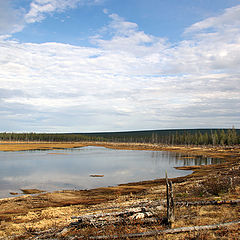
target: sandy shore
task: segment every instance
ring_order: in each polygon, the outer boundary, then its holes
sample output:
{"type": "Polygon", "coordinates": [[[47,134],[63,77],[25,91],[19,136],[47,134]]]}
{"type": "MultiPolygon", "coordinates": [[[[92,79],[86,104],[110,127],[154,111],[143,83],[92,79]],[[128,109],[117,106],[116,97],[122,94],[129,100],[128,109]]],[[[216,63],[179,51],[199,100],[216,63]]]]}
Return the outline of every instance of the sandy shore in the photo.
{"type": "MultiPolygon", "coordinates": [[[[146,202],[150,203],[159,200],[165,200],[165,179],[157,179],[157,180],[134,183],[123,184],[115,187],[76,191],[61,191],[50,193],[43,193],[33,196],[29,195],[0,200],[0,238],[7,239],[14,236],[10,239],[34,239],[34,236],[41,235],[43,239],[50,239],[57,236],[61,239],[71,239],[72,235],[80,236],[87,235],[95,231],[98,236],[103,234],[92,229],[74,229],[68,228],[64,231],[71,221],[71,217],[88,213],[94,214],[100,211],[102,212],[115,211],[137,203],[146,202]]],[[[15,151],[39,149],[59,149],[88,146],[89,145],[100,146],[117,149],[147,150],[162,151],[170,151],[179,152],[183,154],[197,156],[201,155],[222,158],[224,162],[217,165],[182,167],[178,169],[186,169],[193,170],[193,174],[183,177],[172,179],[175,191],[175,200],[180,201],[233,200],[239,199],[240,193],[239,181],[240,173],[240,147],[204,147],[182,146],[165,146],[149,144],[103,143],[98,142],[84,143],[5,143],[0,143],[0,151],[15,151]],[[228,185],[220,181],[232,178],[232,188],[225,191],[214,193],[216,186],[221,186],[228,185]],[[203,186],[208,190],[204,192],[201,186],[203,186]]],[[[176,216],[175,227],[210,224],[229,221],[234,221],[240,218],[240,210],[239,205],[233,206],[221,205],[219,206],[197,206],[189,208],[183,207],[180,208],[176,207],[176,216]]],[[[203,239],[213,239],[218,237],[222,234],[228,239],[235,239],[227,237],[239,237],[238,232],[240,225],[232,229],[216,232],[210,231],[206,231],[203,239]]],[[[139,225],[137,229],[123,226],[119,227],[106,227],[104,234],[120,233],[128,231],[133,232],[141,232],[146,230],[146,226],[139,225]]],[[[172,236],[168,235],[158,239],[192,239],[183,234],[172,236]]],[[[159,214],[166,216],[165,208],[159,214]]],[[[152,226],[158,228],[163,226],[152,226]]]]}

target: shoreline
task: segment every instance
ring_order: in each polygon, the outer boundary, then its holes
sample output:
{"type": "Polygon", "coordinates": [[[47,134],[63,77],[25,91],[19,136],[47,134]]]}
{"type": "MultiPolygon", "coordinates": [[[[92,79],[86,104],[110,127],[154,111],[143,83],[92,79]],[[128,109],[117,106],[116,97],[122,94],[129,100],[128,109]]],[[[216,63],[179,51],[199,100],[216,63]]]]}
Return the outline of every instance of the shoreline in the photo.
{"type": "Polygon", "coordinates": [[[19,151],[42,150],[56,150],[67,149],[90,146],[96,146],[114,149],[125,150],[135,150],[158,151],[168,151],[180,153],[189,155],[198,156],[196,155],[202,156],[206,156],[220,158],[224,158],[227,156],[233,155],[235,157],[240,157],[240,145],[232,146],[221,146],[201,145],[197,146],[193,145],[168,145],[145,143],[125,143],[119,142],[121,143],[111,142],[4,142],[0,141],[0,151],[19,151]]]}
{"type": "MultiPolygon", "coordinates": [[[[193,172],[184,176],[178,177],[170,178],[173,182],[177,182],[182,179],[192,178],[192,176],[203,176],[202,172],[209,171],[217,166],[220,167],[227,164],[231,160],[228,158],[240,158],[240,146],[229,147],[217,146],[185,146],[181,145],[169,146],[159,144],[143,143],[126,143],[104,142],[14,142],[0,142],[0,151],[8,151],[12,152],[19,151],[34,151],[55,150],[59,150],[77,148],[92,146],[103,147],[112,149],[125,150],[152,151],[167,151],[179,153],[185,155],[194,157],[195,156],[201,156],[208,157],[224,159],[222,163],[205,165],[199,165],[185,166],[173,167],[179,170],[187,170],[193,172]]],[[[124,186],[147,185],[153,183],[165,181],[165,178],[160,178],[158,179],[146,180],[135,182],[130,182],[117,184],[116,186],[101,187],[85,190],[88,191],[104,188],[115,188],[119,186],[124,186]]],[[[0,198],[0,201],[4,199],[10,199],[28,196],[31,194],[21,194],[21,195],[4,198],[0,198]]],[[[76,191],[74,190],[56,190],[51,192],[45,191],[43,193],[49,193],[69,191],[76,191]]],[[[84,190],[75,190],[78,191],[86,191],[84,190]]]]}
{"type": "MultiPolygon", "coordinates": [[[[199,165],[185,166],[173,167],[179,170],[188,170],[193,172],[188,174],[186,176],[170,178],[173,182],[177,182],[181,179],[192,178],[190,177],[195,176],[202,175],[202,172],[208,171],[216,169],[217,166],[220,167],[227,164],[231,159],[235,159],[240,158],[240,146],[229,147],[217,146],[185,146],[181,145],[169,146],[159,144],[143,143],[126,143],[104,142],[14,142],[0,142],[0,151],[34,151],[55,150],[59,150],[77,148],[92,146],[103,147],[112,149],[125,150],[152,151],[167,151],[179,153],[185,155],[194,157],[195,156],[202,156],[206,157],[219,158],[223,160],[223,163],[204,165],[199,165]]],[[[115,188],[119,186],[147,185],[150,183],[160,182],[165,181],[165,178],[158,178],[160,179],[146,180],[136,182],[122,183],[115,185],[117,186],[101,187],[85,190],[87,191],[104,188],[115,188]]],[[[23,194],[18,196],[5,198],[0,198],[0,202],[3,199],[11,199],[25,196],[29,195],[23,194]]],[[[43,191],[46,193],[51,193],[65,191],[76,191],[74,190],[56,190],[51,192],[43,191]]],[[[79,191],[86,191],[84,190],[76,190],[79,191]]]]}
{"type": "MultiPolygon", "coordinates": [[[[0,227],[0,239],[13,234],[26,234],[26,224],[37,230],[45,230],[53,227],[58,221],[59,225],[59,229],[69,223],[71,216],[82,214],[82,212],[91,212],[93,208],[107,208],[120,205],[121,207],[128,202],[132,202],[145,201],[150,202],[156,199],[165,199],[165,179],[159,179],[122,184],[112,187],[104,187],[86,190],[66,190],[42,193],[35,195],[26,195],[0,199],[0,221],[4,223],[3,228],[0,227]],[[32,224],[34,221],[39,223],[38,227],[32,224]],[[39,214],[45,218],[39,218],[39,214]]],[[[39,146],[42,150],[61,149],[73,147],[98,146],[116,149],[131,150],[170,151],[177,152],[185,155],[198,156],[203,155],[209,157],[215,157],[223,159],[222,163],[214,165],[188,166],[176,168],[180,170],[192,170],[193,172],[183,177],[172,178],[171,180],[175,187],[175,197],[177,201],[215,200],[220,198],[213,196],[202,197],[195,194],[194,192],[199,183],[204,182],[210,182],[218,176],[222,178],[226,176],[232,177],[235,170],[239,171],[240,167],[240,146],[231,147],[193,146],[165,146],[153,144],[138,144],[116,143],[89,142],[87,143],[23,143],[14,143],[0,144],[0,151],[39,150],[39,146]]],[[[220,199],[239,199],[240,188],[238,184],[236,192],[225,195],[221,195],[220,199]]],[[[176,226],[190,226],[185,220],[181,220],[176,226]]],[[[234,220],[236,216],[240,217],[238,213],[228,219],[234,220]]],[[[222,207],[218,217],[221,218],[221,211],[226,208],[222,207]]]]}

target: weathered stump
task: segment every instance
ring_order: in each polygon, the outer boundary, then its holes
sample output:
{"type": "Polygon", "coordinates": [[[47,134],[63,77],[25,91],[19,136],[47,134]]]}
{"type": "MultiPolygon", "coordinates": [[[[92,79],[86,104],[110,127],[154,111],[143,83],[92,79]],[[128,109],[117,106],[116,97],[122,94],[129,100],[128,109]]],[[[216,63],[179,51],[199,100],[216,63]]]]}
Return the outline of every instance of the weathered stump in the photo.
{"type": "Polygon", "coordinates": [[[166,189],[167,205],[167,220],[169,225],[172,226],[173,222],[175,221],[174,208],[173,190],[173,188],[172,181],[169,181],[167,176],[167,172],[166,174],[166,189]]]}

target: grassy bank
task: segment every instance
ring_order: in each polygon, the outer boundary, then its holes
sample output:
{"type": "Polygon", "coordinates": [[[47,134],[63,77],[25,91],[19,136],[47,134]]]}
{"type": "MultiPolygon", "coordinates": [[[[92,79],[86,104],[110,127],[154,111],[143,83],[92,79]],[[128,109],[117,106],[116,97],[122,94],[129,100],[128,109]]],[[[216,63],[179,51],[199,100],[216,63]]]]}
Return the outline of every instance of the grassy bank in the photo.
{"type": "Polygon", "coordinates": [[[0,143],[0,151],[18,151],[37,150],[50,150],[59,149],[74,148],[86,146],[88,145],[85,143],[66,142],[59,142],[55,143],[51,142],[13,142],[3,141],[1,142],[0,143]]]}
{"type": "MultiPolygon", "coordinates": [[[[163,221],[166,216],[166,209],[164,204],[165,198],[165,179],[158,179],[156,180],[124,184],[114,187],[77,191],[61,191],[50,193],[43,193],[32,196],[30,195],[0,200],[0,238],[5,239],[11,236],[15,239],[33,239],[37,236],[41,236],[41,239],[50,239],[54,238],[63,239],[70,239],[74,236],[82,236],[86,238],[90,235],[104,235],[137,233],[146,232],[150,230],[163,230],[168,228],[163,221]],[[155,214],[158,218],[158,223],[149,225],[145,221],[133,222],[131,224],[111,225],[106,225],[99,229],[93,226],[88,226],[79,228],[73,227],[67,228],[72,220],[71,217],[74,216],[121,211],[135,205],[141,206],[146,203],[150,207],[158,202],[159,207],[155,209],[155,214]]],[[[223,163],[217,165],[182,167],[178,169],[189,169],[193,170],[193,174],[183,177],[172,179],[174,187],[174,198],[176,202],[183,202],[235,200],[240,198],[240,146],[235,146],[234,148],[214,147],[172,146],[164,146],[151,144],[101,143],[94,142],[88,143],[5,143],[0,145],[0,151],[14,151],[40,149],[56,149],[78,147],[90,145],[101,146],[117,149],[152,150],[160,150],[180,152],[185,155],[217,157],[224,159],[223,163]]],[[[194,205],[190,206],[182,205],[177,205],[175,208],[176,219],[174,223],[173,228],[204,225],[235,221],[240,219],[240,208],[239,204],[231,205],[232,204],[213,205],[194,205]]],[[[162,239],[238,239],[240,227],[238,224],[233,227],[224,228],[217,230],[207,230],[199,232],[172,234],[163,234],[157,237],[162,239]]],[[[146,237],[149,239],[157,239],[154,237],[146,237]]]]}

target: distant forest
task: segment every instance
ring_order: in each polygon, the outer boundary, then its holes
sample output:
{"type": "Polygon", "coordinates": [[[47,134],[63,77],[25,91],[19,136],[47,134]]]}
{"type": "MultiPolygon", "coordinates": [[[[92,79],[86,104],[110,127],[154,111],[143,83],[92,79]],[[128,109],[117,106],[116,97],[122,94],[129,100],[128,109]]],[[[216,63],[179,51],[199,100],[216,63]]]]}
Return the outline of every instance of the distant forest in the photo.
{"type": "Polygon", "coordinates": [[[151,143],[155,144],[176,145],[198,145],[229,146],[236,145],[240,144],[240,129],[235,129],[234,127],[230,129],[188,129],[166,130],[155,130],[139,131],[117,132],[88,133],[20,133],[0,133],[0,141],[34,141],[61,142],[100,141],[101,142],[118,142],[141,143],[151,143]]]}

